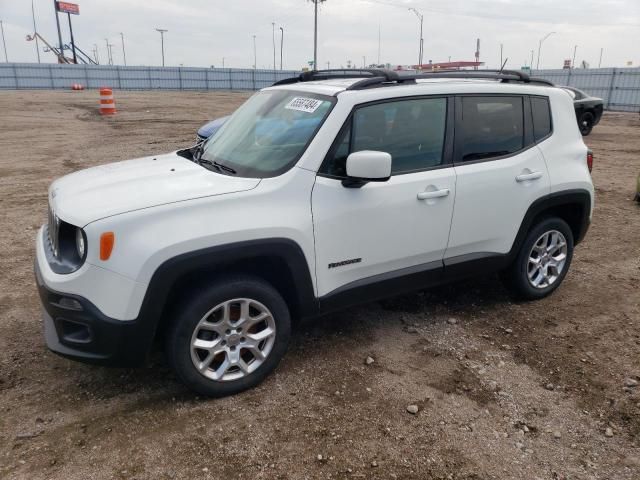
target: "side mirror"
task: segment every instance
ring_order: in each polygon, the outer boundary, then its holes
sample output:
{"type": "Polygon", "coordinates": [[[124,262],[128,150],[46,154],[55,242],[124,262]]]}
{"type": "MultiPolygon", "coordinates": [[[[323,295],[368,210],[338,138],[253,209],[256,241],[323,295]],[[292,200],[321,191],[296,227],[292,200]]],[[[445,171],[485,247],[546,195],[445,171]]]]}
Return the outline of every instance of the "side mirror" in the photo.
{"type": "Polygon", "coordinates": [[[368,182],[383,182],[388,181],[391,175],[392,156],[388,153],[379,151],[370,151],[366,150],[352,153],[347,157],[346,166],[347,178],[342,182],[345,187],[352,188],[360,188],[368,182]]]}

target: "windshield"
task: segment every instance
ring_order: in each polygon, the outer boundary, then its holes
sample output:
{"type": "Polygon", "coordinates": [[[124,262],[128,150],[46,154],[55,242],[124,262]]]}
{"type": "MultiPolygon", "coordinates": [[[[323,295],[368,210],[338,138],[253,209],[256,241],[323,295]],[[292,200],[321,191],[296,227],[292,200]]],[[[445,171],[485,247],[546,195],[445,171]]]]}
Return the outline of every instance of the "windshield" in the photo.
{"type": "Polygon", "coordinates": [[[238,109],[218,132],[205,144],[201,158],[206,161],[216,162],[234,170],[240,176],[261,178],[277,176],[290,168],[301,156],[323,122],[335,102],[333,97],[309,93],[280,90],[258,92],[238,109]]]}

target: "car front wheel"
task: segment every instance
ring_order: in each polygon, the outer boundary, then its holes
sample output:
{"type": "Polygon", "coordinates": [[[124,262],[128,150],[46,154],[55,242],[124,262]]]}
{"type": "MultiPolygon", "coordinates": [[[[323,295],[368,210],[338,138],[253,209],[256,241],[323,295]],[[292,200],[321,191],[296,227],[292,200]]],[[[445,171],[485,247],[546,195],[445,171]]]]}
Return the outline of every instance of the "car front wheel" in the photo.
{"type": "Polygon", "coordinates": [[[565,221],[556,217],[544,219],[532,228],[527,235],[521,247],[516,259],[507,271],[505,277],[505,284],[520,297],[526,299],[537,299],[545,297],[554,291],[564,279],[570,266],[573,254],[574,242],[572,231],[565,221]]]}
{"type": "Polygon", "coordinates": [[[289,310],[281,295],[271,285],[256,278],[243,276],[224,279],[214,283],[191,296],[178,309],[166,339],[169,362],[176,374],[188,387],[200,394],[213,397],[230,395],[251,388],[259,383],[275,369],[287,350],[291,329],[289,310]]]}

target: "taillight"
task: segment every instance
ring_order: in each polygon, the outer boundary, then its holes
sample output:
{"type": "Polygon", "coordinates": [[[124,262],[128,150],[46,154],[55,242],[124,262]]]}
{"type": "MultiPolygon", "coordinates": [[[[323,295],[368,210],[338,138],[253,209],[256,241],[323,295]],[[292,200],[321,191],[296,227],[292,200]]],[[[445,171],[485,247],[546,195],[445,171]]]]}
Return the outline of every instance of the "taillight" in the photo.
{"type": "Polygon", "coordinates": [[[587,155],[587,163],[588,169],[590,173],[592,172],[593,164],[593,152],[590,150],[588,150],[587,155]]]}

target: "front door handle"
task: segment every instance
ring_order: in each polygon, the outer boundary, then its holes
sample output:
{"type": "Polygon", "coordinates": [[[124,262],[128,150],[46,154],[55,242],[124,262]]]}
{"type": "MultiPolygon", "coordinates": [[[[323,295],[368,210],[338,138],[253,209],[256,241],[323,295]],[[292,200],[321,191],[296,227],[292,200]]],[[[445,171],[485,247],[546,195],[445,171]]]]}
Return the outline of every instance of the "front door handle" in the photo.
{"type": "Polygon", "coordinates": [[[450,194],[450,190],[448,189],[440,189],[442,190],[431,191],[427,191],[421,192],[417,194],[417,198],[420,200],[425,200],[437,198],[444,197],[448,196],[450,194]]]}
{"type": "Polygon", "coordinates": [[[543,172],[530,172],[532,173],[521,174],[515,177],[516,181],[519,182],[531,181],[539,179],[543,176],[543,172]]]}

